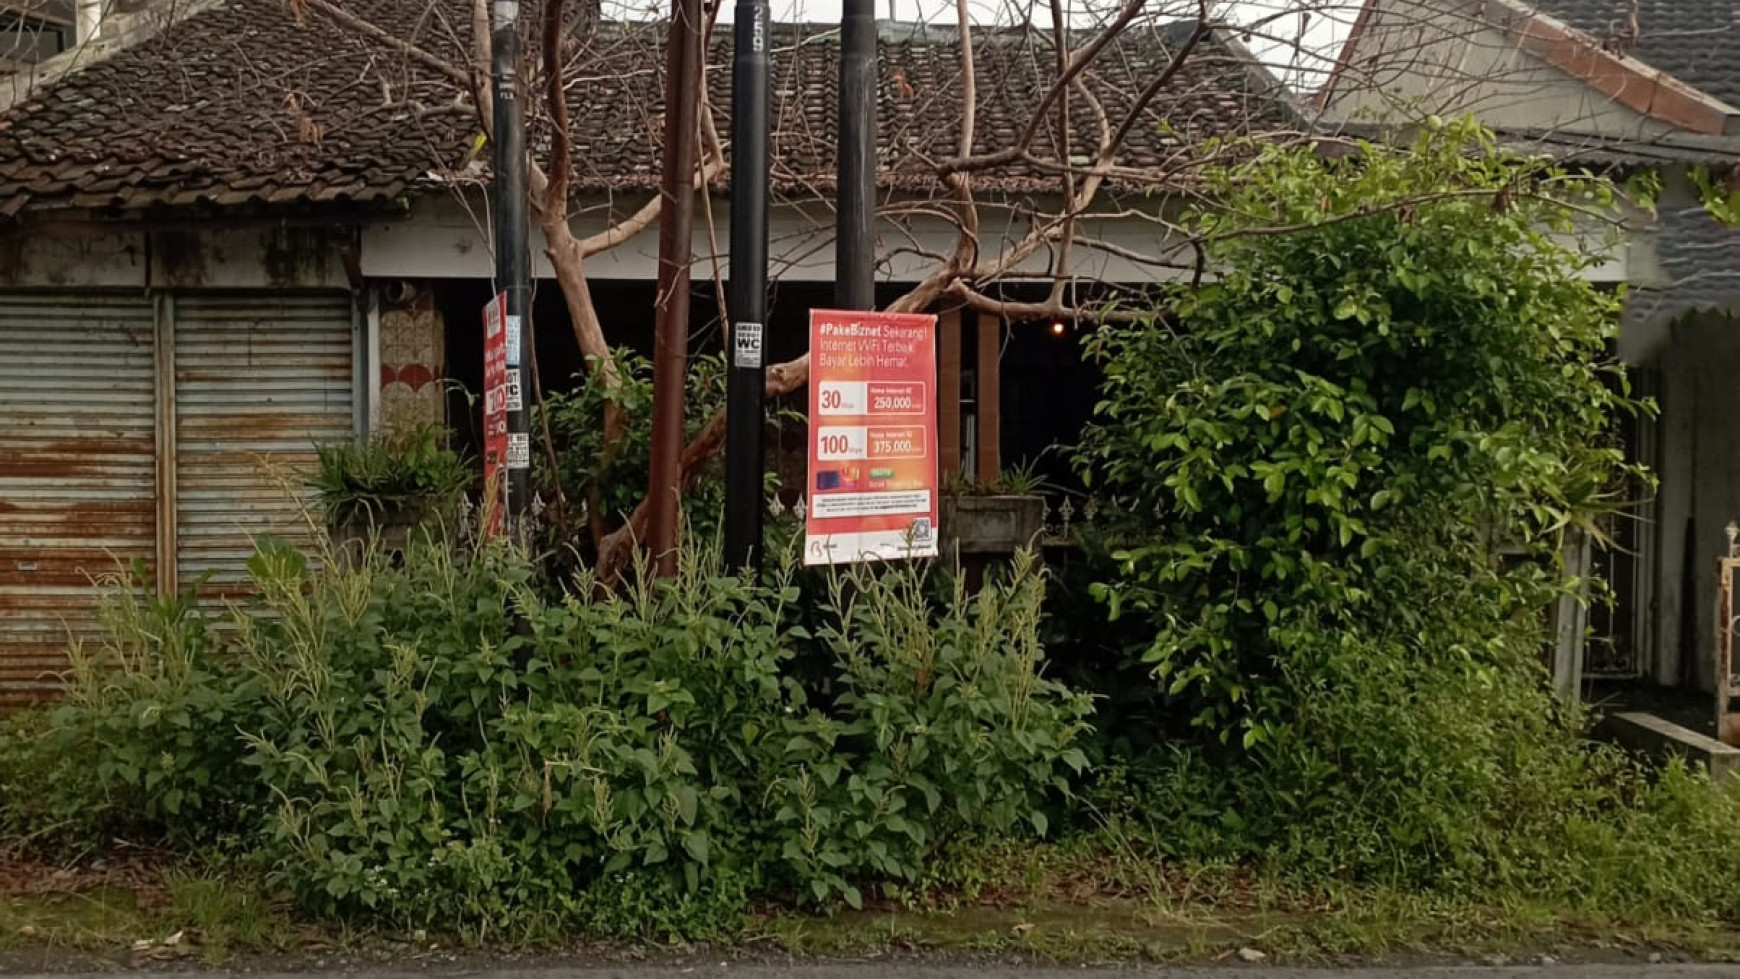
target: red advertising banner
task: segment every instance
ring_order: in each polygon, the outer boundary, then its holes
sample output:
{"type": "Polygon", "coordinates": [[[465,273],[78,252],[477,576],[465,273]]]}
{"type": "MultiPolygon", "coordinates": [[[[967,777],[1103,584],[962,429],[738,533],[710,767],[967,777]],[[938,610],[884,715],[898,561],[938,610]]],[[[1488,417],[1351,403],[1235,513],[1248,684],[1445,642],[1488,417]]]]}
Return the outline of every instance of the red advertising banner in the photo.
{"type": "Polygon", "coordinates": [[[937,556],[938,462],[935,336],[935,315],[816,310],[811,311],[809,401],[810,435],[806,519],[805,564],[814,565],[937,556]]]}
{"type": "Polygon", "coordinates": [[[484,401],[483,422],[484,499],[482,524],[485,538],[499,536],[506,508],[508,449],[509,442],[508,407],[507,324],[505,294],[499,294],[487,305],[484,314],[484,341],[483,374],[484,401]]]}

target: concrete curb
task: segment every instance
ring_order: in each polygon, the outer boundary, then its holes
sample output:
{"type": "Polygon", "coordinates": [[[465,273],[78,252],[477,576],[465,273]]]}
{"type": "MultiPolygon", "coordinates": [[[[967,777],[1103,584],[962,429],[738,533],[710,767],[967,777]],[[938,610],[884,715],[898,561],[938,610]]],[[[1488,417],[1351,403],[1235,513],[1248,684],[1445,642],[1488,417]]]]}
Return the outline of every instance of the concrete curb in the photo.
{"type": "Polygon", "coordinates": [[[1714,781],[1740,774],[1740,749],[1645,712],[1622,712],[1604,716],[1596,729],[1597,735],[1627,748],[1658,758],[1678,756],[1706,769],[1714,781]]]}

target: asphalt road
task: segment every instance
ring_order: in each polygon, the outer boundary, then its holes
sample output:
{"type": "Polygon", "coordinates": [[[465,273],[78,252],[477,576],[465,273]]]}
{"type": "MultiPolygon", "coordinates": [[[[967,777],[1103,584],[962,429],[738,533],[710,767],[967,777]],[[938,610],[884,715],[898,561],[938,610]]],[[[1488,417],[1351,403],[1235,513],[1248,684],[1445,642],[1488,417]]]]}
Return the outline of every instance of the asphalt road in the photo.
{"type": "MultiPolygon", "coordinates": [[[[436,969],[413,971],[360,967],[325,972],[282,973],[210,971],[168,973],[209,979],[306,979],[327,974],[352,979],[594,979],[940,979],[1345,979],[1635,979],[1740,979],[1740,965],[1628,964],[1495,967],[1371,967],[1314,969],[1263,965],[1175,969],[1159,967],[1091,968],[1055,968],[1012,965],[929,966],[894,962],[870,962],[817,965],[716,965],[658,964],[549,968],[493,967],[436,969]]],[[[115,972],[36,974],[11,972],[0,973],[25,979],[115,979],[115,972]]]]}

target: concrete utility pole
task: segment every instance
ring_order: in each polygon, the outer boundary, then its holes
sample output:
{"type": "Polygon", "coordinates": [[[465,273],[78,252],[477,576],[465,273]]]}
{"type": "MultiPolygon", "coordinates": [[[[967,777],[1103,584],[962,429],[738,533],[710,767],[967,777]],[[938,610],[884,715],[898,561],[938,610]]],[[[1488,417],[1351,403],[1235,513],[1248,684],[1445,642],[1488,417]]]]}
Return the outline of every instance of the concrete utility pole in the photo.
{"type": "Polygon", "coordinates": [[[681,463],[689,319],[697,123],[702,3],[698,0],[674,0],[667,44],[666,92],[659,246],[658,316],[655,335],[653,418],[649,487],[648,543],[658,576],[671,577],[677,572],[677,534],[680,517],[681,463]]]}

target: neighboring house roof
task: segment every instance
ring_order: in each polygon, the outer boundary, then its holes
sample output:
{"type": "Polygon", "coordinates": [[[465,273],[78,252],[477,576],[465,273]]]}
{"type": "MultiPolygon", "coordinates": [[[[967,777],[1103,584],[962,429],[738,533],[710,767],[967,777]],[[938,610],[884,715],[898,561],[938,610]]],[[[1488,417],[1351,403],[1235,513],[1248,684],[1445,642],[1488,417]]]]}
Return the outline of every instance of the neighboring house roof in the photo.
{"type": "MultiPolygon", "coordinates": [[[[1659,140],[1568,146],[1565,135],[1542,137],[1561,159],[1656,165],[1668,163],[1723,167],[1732,166],[1740,155],[1735,122],[1740,88],[1740,0],[1529,0],[1538,13],[1582,34],[1582,44],[1630,71],[1656,71],[1714,102],[1717,112],[1698,112],[1692,100],[1682,100],[1668,119],[1688,130],[1659,140]]],[[[1664,287],[1634,289],[1626,300],[1624,332],[1648,336],[1637,327],[1649,322],[1668,322],[1693,311],[1734,308],[1740,289],[1740,236],[1713,218],[1700,203],[1662,204],[1654,229],[1654,253],[1664,287]]],[[[1585,80],[1597,87],[1612,74],[1592,70],[1585,80]]],[[[1576,63],[1593,67],[1591,58],[1576,63]]]]}
{"type": "MultiPolygon", "coordinates": [[[[1503,31],[1505,42],[1568,75],[1602,96],[1660,124],[1630,132],[1553,125],[1550,111],[1525,126],[1496,127],[1495,137],[1508,149],[1549,155],[1564,163],[1602,168],[1703,166],[1728,170],[1740,157],[1740,0],[1573,0],[1366,0],[1321,97],[1321,106],[1334,106],[1340,76],[1347,72],[1351,92],[1364,35],[1381,35],[1383,15],[1429,24],[1433,13],[1458,26],[1503,31]]],[[[1667,321],[1692,310],[1740,308],[1740,235],[1715,220],[1676,175],[1674,188],[1660,200],[1648,236],[1650,244],[1633,270],[1638,280],[1625,305],[1626,334],[1640,337],[1639,323],[1667,321]]],[[[1379,125],[1341,119],[1324,121],[1326,135],[1353,135],[1381,141],[1406,141],[1410,127],[1405,119],[1379,125]]]]}
{"type": "MultiPolygon", "coordinates": [[[[382,204],[462,174],[477,176],[476,123],[451,79],[380,40],[368,38],[282,0],[230,0],[165,27],[159,34],[59,79],[0,115],[0,217],[69,208],[115,214],[187,206],[382,204]]],[[[652,189],[658,180],[663,25],[603,25],[571,73],[576,190],[652,189]]],[[[935,188],[934,161],[956,151],[960,49],[952,34],[913,29],[905,39],[884,39],[880,47],[880,181],[885,188],[935,188]]],[[[1242,131],[1252,119],[1272,129],[1292,124],[1285,105],[1228,47],[1212,45],[1188,65],[1132,132],[1119,164],[1160,169],[1207,138],[1242,131]]],[[[838,71],[837,31],[831,26],[777,25],[772,42],[774,181],[783,192],[805,192],[833,183],[838,71]]],[[[1000,149],[1024,123],[1055,72],[1049,51],[1012,32],[983,30],[974,41],[979,68],[978,151],[1000,149]]],[[[440,57],[461,61],[469,31],[466,0],[348,0],[344,8],[440,57]]],[[[1162,31],[1116,41],[1083,79],[1115,123],[1140,88],[1166,64],[1168,41],[1162,31]]],[[[1013,192],[1055,187],[1056,178],[1029,165],[986,172],[977,185],[1013,192]]],[[[709,51],[709,92],[716,106],[729,105],[730,32],[719,30],[709,51]]],[[[1072,154],[1091,153],[1101,125],[1086,100],[1075,98],[1072,154]]]]}
{"type": "Polygon", "coordinates": [[[1740,105],[1740,0],[1532,0],[1536,9],[1596,38],[1605,49],[1630,56],[1732,105],[1740,105]]]}
{"type": "MultiPolygon", "coordinates": [[[[1649,63],[1629,53],[1636,44],[1608,33],[1611,25],[1593,12],[1623,3],[1630,25],[1630,0],[1364,0],[1327,82],[1318,95],[1319,106],[1328,106],[1337,98],[1343,76],[1359,53],[1363,37],[1379,15],[1379,4],[1387,11],[1417,9],[1428,22],[1433,14],[1450,13],[1505,32],[1509,43],[1575,78],[1614,103],[1692,134],[1740,136],[1740,109],[1717,93],[1700,88],[1665,65],[1649,63]],[[1584,25],[1557,17],[1559,7],[1585,15],[1584,25]]],[[[1731,11],[1740,0],[1637,0],[1641,3],[1659,4],[1664,11],[1677,4],[1704,9],[1731,11]]],[[[1714,24],[1702,35],[1683,32],[1675,36],[1681,40],[1722,31],[1740,31],[1732,22],[1724,29],[1714,24]]],[[[1712,78],[1729,72],[1740,78],[1740,70],[1699,70],[1702,77],[1712,78]]],[[[1679,41],[1663,47],[1662,53],[1680,49],[1679,41]]],[[[1681,22],[1698,19],[1695,13],[1678,16],[1681,22]]]]}

